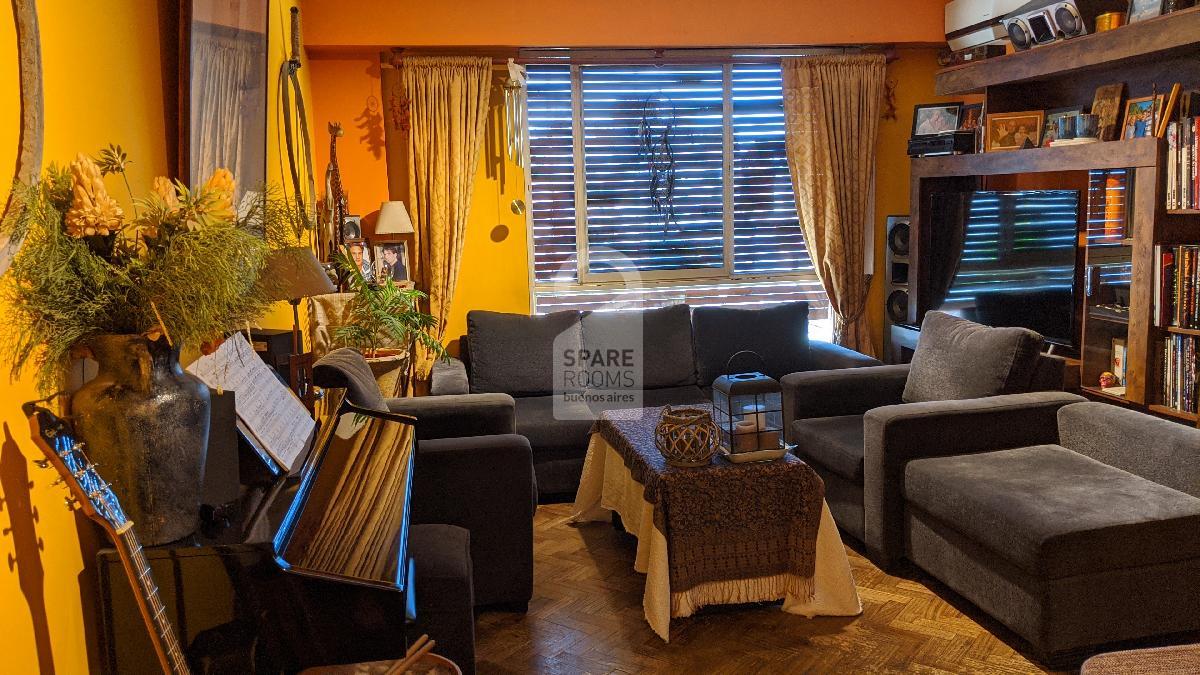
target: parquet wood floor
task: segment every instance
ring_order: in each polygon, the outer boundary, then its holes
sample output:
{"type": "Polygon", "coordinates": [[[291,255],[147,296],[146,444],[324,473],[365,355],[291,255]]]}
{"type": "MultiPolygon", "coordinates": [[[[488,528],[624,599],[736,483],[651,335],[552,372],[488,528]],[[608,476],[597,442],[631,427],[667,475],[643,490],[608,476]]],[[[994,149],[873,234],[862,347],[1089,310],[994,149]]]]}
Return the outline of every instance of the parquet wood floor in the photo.
{"type": "Polygon", "coordinates": [[[656,636],[645,622],[641,605],[644,577],[632,570],[636,540],[605,523],[576,525],[569,522],[570,504],[540,505],[535,520],[535,588],[527,615],[485,611],[477,621],[477,666],[480,673],[672,673],[705,674],[792,673],[1046,673],[1005,643],[978,622],[986,619],[968,617],[918,581],[886,575],[848,546],[848,553],[865,611],[859,618],[807,618],[783,613],[776,604],[707,608],[694,617],[673,620],[669,645],[656,636]]]}

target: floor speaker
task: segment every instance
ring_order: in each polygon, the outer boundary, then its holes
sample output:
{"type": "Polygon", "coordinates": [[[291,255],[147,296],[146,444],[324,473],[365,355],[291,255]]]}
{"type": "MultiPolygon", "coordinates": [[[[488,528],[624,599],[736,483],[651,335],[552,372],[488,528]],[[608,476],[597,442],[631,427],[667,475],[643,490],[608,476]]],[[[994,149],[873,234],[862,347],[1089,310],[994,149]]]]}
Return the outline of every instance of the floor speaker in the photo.
{"type": "Polygon", "coordinates": [[[910,217],[903,215],[887,216],[886,227],[886,252],[885,256],[886,294],[885,314],[891,323],[906,323],[908,319],[909,282],[910,270],[909,260],[910,240],[910,217]]]}

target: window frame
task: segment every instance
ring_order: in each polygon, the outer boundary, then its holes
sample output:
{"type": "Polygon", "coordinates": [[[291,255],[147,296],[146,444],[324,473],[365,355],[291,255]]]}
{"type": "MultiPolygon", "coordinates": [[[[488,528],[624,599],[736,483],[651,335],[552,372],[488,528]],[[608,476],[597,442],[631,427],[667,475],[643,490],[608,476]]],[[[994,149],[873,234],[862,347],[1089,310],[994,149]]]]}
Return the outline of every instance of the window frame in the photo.
{"type": "MultiPolygon", "coordinates": [[[[539,295],[606,288],[638,289],[659,289],[675,285],[687,285],[705,281],[744,282],[748,284],[777,281],[819,282],[817,272],[782,272],[770,274],[734,274],[735,199],[733,97],[733,69],[740,65],[764,65],[762,60],[748,59],[744,62],[714,59],[713,66],[720,66],[722,73],[722,267],[599,273],[589,271],[589,252],[586,161],[583,110],[582,69],[588,67],[606,67],[637,64],[604,61],[568,63],[570,80],[573,184],[574,196],[576,281],[542,281],[537,278],[535,259],[535,217],[532,202],[526,212],[531,308],[537,312],[539,295]],[[635,277],[641,283],[631,287],[630,277],[635,277]]],[[[532,195],[532,172],[526,171],[526,195],[532,195]]],[[[525,143],[526,166],[531,166],[531,143],[525,143]]]]}

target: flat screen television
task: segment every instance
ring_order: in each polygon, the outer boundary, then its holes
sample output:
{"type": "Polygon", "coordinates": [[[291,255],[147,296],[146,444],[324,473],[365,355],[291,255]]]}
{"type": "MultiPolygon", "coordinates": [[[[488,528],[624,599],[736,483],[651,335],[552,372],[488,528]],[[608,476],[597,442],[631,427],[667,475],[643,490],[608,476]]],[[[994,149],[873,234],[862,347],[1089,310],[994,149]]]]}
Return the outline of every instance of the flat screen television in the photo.
{"type": "Polygon", "coordinates": [[[1074,322],[1077,236],[1080,214],[1080,192],[1068,190],[1034,190],[1026,191],[980,191],[933,194],[928,242],[927,274],[923,274],[925,308],[944,311],[985,325],[1026,327],[1043,335],[1048,342],[1075,347],[1074,322]]]}

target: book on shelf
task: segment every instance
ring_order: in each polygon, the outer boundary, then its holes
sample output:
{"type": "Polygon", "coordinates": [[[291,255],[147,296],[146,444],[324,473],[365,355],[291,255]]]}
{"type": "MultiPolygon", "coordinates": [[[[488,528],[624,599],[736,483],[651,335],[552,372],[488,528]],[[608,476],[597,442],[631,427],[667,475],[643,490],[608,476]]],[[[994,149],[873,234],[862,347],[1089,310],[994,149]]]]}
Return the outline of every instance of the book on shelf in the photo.
{"type": "Polygon", "coordinates": [[[1200,338],[1188,335],[1168,335],[1164,341],[1162,365],[1162,386],[1163,405],[1176,410],[1192,413],[1197,412],[1196,382],[1197,378],[1197,343],[1200,338]]]}
{"type": "Polygon", "coordinates": [[[1166,135],[1168,148],[1167,167],[1166,207],[1173,210],[1186,209],[1200,209],[1200,174],[1197,170],[1198,161],[1197,157],[1200,144],[1200,91],[1191,91],[1184,94],[1180,101],[1179,117],[1167,124],[1166,135]]]}
{"type": "Polygon", "coordinates": [[[1191,329],[1200,329],[1200,245],[1156,245],[1155,250],[1154,283],[1153,296],[1155,325],[1159,327],[1177,327],[1191,329]]]}

